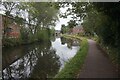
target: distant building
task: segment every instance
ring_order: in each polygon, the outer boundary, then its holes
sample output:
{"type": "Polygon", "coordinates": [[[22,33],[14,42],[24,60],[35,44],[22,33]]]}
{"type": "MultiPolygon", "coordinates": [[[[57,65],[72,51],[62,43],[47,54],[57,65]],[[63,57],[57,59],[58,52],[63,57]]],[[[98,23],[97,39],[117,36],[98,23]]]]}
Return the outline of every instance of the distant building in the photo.
{"type": "Polygon", "coordinates": [[[85,32],[84,31],[83,27],[79,26],[81,27],[76,27],[72,28],[71,33],[72,34],[77,34],[85,32]]]}

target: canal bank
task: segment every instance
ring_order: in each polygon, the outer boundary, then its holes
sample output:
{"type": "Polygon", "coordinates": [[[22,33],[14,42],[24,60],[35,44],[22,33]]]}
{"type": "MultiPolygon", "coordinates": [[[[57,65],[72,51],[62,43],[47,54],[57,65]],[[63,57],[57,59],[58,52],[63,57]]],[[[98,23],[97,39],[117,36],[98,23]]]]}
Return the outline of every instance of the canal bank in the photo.
{"type": "Polygon", "coordinates": [[[77,53],[73,58],[69,60],[70,61],[66,63],[64,68],[54,77],[56,78],[65,78],[63,79],[71,78],[75,78],[81,69],[84,63],[88,50],[88,42],[86,38],[81,38],[77,36],[71,36],[63,35],[64,37],[71,38],[71,39],[75,38],[79,39],[80,43],[80,48],[77,53]]]}

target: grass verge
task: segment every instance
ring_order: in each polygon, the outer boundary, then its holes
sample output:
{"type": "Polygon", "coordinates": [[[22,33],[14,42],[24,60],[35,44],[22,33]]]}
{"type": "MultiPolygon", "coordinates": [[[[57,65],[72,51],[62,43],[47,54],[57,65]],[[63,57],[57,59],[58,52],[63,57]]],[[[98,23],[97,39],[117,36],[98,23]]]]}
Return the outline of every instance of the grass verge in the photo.
{"type": "MultiPolygon", "coordinates": [[[[65,67],[54,77],[57,78],[65,78],[63,79],[67,78],[65,79],[70,78],[75,78],[82,67],[83,64],[87,54],[88,50],[88,42],[86,38],[79,39],[81,38],[77,37],[74,36],[73,38],[76,38],[81,40],[80,44],[80,48],[77,53],[73,58],[68,61],[70,62],[66,62],[65,67]]],[[[71,36],[65,36],[71,38],[73,37],[71,36]]]]}

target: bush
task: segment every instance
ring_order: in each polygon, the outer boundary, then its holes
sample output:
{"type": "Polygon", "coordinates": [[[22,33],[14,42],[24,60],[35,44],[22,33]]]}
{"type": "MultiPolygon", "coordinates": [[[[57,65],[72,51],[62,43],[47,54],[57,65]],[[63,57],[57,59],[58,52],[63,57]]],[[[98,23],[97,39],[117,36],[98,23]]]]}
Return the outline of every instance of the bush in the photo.
{"type": "Polygon", "coordinates": [[[21,44],[21,42],[19,38],[4,38],[2,42],[4,43],[2,43],[4,47],[5,46],[6,47],[19,45],[21,44]]]}
{"type": "Polygon", "coordinates": [[[37,31],[36,38],[38,41],[44,41],[49,40],[50,37],[47,31],[48,30],[40,30],[38,33],[37,31]]]}

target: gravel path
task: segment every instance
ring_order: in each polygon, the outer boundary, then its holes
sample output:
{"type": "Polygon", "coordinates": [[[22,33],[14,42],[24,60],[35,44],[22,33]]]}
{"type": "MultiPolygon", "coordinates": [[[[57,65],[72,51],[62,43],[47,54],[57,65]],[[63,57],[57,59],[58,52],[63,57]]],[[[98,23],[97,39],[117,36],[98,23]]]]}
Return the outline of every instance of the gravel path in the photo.
{"type": "Polygon", "coordinates": [[[102,51],[98,48],[95,41],[89,39],[88,41],[89,45],[89,49],[88,54],[86,58],[85,63],[83,66],[82,71],[81,69],[79,76],[78,74],[78,78],[117,78],[118,76],[118,75],[114,67],[108,58],[109,57],[106,57],[102,51]]]}

